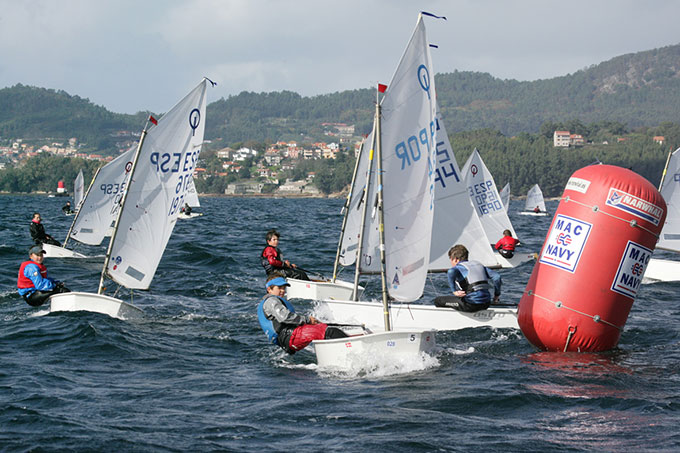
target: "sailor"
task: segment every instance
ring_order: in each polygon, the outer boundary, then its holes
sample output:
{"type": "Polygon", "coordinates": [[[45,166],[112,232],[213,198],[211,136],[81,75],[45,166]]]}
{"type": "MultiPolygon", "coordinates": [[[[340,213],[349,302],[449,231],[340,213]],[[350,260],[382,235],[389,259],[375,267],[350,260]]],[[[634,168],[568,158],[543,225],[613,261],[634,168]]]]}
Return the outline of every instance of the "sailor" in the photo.
{"type": "Polygon", "coordinates": [[[491,302],[491,295],[490,291],[492,282],[494,290],[493,302],[497,303],[500,295],[502,282],[499,274],[476,261],[468,259],[468,250],[463,244],[455,244],[448,253],[452,266],[447,273],[449,283],[453,296],[436,297],[434,301],[436,306],[453,308],[466,312],[474,312],[488,308],[491,302]]]}
{"type": "Polygon", "coordinates": [[[507,229],[503,231],[503,236],[495,245],[495,249],[498,250],[500,255],[508,259],[513,257],[516,246],[520,245],[520,241],[517,239],[512,237],[512,234],[510,230],[507,229]]]}
{"type": "Polygon", "coordinates": [[[39,213],[35,212],[32,219],[30,226],[30,233],[33,240],[36,245],[47,243],[52,245],[61,246],[61,244],[50,235],[46,234],[44,226],[41,223],[41,217],[39,213]]]}
{"type": "Polygon", "coordinates": [[[307,274],[288,260],[284,260],[282,253],[278,247],[280,235],[277,230],[271,229],[266,234],[266,239],[267,245],[263,250],[261,254],[261,263],[265,270],[268,277],[275,273],[282,274],[286,277],[302,280],[309,280],[307,274]]]}
{"type": "Polygon", "coordinates": [[[540,207],[538,206],[536,206],[533,211],[535,213],[540,213],[541,211],[540,207]]]}
{"type": "Polygon", "coordinates": [[[190,215],[192,211],[192,208],[187,204],[189,203],[185,203],[184,207],[180,211],[187,215],[190,215]]]}
{"type": "Polygon", "coordinates": [[[67,201],[65,205],[62,208],[62,212],[63,210],[64,214],[71,214],[75,212],[71,209],[71,205],[70,201],[67,201]]]}
{"type": "Polygon", "coordinates": [[[284,278],[280,276],[274,275],[268,279],[266,285],[267,295],[262,299],[257,308],[258,319],[261,327],[271,343],[279,346],[289,353],[293,354],[309,345],[313,340],[348,337],[343,331],[335,327],[330,327],[311,316],[305,316],[297,314],[293,306],[285,297],[286,287],[290,286],[284,278]]]}
{"type": "Polygon", "coordinates": [[[30,306],[41,306],[51,295],[59,293],[70,292],[68,288],[64,287],[63,283],[50,278],[47,273],[47,270],[43,263],[45,252],[40,245],[35,245],[29,251],[29,256],[30,260],[23,262],[20,267],[18,275],[17,287],[19,293],[30,306]]]}

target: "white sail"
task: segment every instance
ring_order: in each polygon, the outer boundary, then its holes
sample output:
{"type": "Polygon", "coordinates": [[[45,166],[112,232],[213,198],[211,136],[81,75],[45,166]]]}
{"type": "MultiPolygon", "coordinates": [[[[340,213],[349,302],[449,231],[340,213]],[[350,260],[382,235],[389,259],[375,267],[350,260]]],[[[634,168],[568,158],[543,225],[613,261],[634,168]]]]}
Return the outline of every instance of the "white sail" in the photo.
{"type": "Polygon", "coordinates": [[[157,125],[150,128],[142,147],[134,172],[134,178],[128,186],[128,191],[111,248],[110,260],[106,272],[116,282],[130,289],[148,289],[176,222],[180,207],[184,205],[188,185],[198,158],[204,135],[207,80],[204,80],[158,121],[157,125]]]}
{"type": "Polygon", "coordinates": [[[186,193],[185,202],[192,208],[196,207],[200,207],[200,202],[197,193],[192,174],[189,178],[189,181],[186,193]]]}
{"type": "Polygon", "coordinates": [[[510,187],[509,183],[506,183],[506,184],[501,191],[500,194],[501,201],[503,204],[505,211],[508,212],[510,199],[510,187]]]}
{"type": "Polygon", "coordinates": [[[80,170],[74,182],[74,202],[73,209],[78,210],[83,199],[84,193],[84,179],[82,170],[80,170]]]}
{"type": "Polygon", "coordinates": [[[667,216],[659,240],[657,244],[657,248],[671,251],[680,252],[680,148],[675,151],[671,155],[661,189],[661,193],[667,205],[667,216]]]}
{"type": "Polygon", "coordinates": [[[497,266],[498,264],[480,220],[476,214],[470,200],[465,182],[461,177],[461,173],[451,147],[441,115],[437,113],[437,129],[436,152],[437,162],[435,172],[435,197],[429,270],[441,271],[452,267],[447,253],[451,246],[458,244],[464,244],[470,253],[470,258],[478,261],[487,266],[497,266]]]}
{"type": "MultiPolygon", "coordinates": [[[[424,287],[428,269],[434,202],[435,134],[436,100],[435,81],[424,23],[420,15],[414,32],[382,100],[381,139],[385,252],[386,265],[385,269],[389,295],[399,301],[412,301],[421,297],[424,287]]],[[[369,244],[378,235],[372,234],[368,240],[369,244]]]]}
{"type": "Polygon", "coordinates": [[[528,192],[527,197],[525,204],[525,211],[533,211],[537,206],[541,212],[546,212],[546,208],[542,192],[538,184],[533,185],[528,192]]]}
{"type": "Polygon", "coordinates": [[[108,234],[115,220],[119,207],[120,200],[125,189],[135,150],[134,146],[100,169],[86,197],[83,201],[76,220],[71,231],[70,237],[82,243],[93,245],[99,245],[108,234]]]}
{"type": "Polygon", "coordinates": [[[477,149],[474,149],[467,161],[463,169],[469,196],[473,206],[482,223],[487,236],[493,244],[503,236],[503,232],[506,228],[511,231],[513,237],[517,237],[513,227],[503,206],[495,183],[493,177],[485,165],[477,149]]]}
{"type": "MultiPolygon", "coordinates": [[[[373,145],[373,132],[364,139],[358,158],[359,160],[356,175],[356,180],[348,208],[346,225],[341,248],[340,262],[341,266],[349,266],[355,263],[361,228],[361,219],[364,203],[368,198],[371,208],[375,206],[376,198],[375,193],[376,183],[374,179],[370,182],[368,196],[365,192],[367,176],[373,145]]],[[[364,258],[362,262],[362,269],[366,271],[379,272],[379,256],[375,250],[368,254],[364,251],[364,258]],[[375,259],[372,258],[375,253],[375,259]]],[[[375,177],[375,164],[373,160],[371,178],[375,177]]],[[[375,208],[368,212],[369,216],[376,217],[375,208]]]]}

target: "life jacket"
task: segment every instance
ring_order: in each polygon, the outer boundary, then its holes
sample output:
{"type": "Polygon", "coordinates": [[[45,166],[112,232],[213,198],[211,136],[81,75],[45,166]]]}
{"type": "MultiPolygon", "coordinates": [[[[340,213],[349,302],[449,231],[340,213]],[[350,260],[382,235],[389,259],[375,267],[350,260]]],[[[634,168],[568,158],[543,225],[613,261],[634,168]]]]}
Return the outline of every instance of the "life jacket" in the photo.
{"type": "Polygon", "coordinates": [[[18,276],[17,287],[20,289],[35,288],[34,282],[24,275],[25,267],[29,264],[34,264],[38,267],[43,278],[47,278],[47,269],[43,264],[37,263],[31,260],[29,260],[22,263],[19,270],[18,276]]]}
{"type": "Polygon", "coordinates": [[[510,236],[505,236],[499,240],[496,247],[498,249],[499,244],[502,250],[514,251],[517,243],[519,242],[518,240],[510,236]]]}
{"type": "Polygon", "coordinates": [[[487,292],[490,290],[491,286],[488,281],[489,278],[485,268],[481,263],[474,261],[467,261],[463,262],[459,262],[458,265],[461,266],[467,270],[466,283],[464,288],[466,295],[474,292],[486,290],[487,292]]]}
{"type": "Polygon", "coordinates": [[[268,294],[269,295],[265,296],[259,304],[257,309],[258,319],[261,327],[271,343],[274,344],[278,344],[278,333],[274,326],[273,321],[267,318],[265,312],[264,314],[263,306],[266,300],[271,297],[275,297],[285,304],[289,311],[293,313],[295,312],[294,308],[290,302],[286,299],[268,294]]]}
{"type": "Polygon", "coordinates": [[[261,251],[261,263],[267,274],[269,275],[277,270],[269,261],[267,257],[265,257],[264,253],[267,248],[273,248],[276,252],[276,260],[281,261],[281,253],[278,247],[273,247],[268,245],[261,251]]]}

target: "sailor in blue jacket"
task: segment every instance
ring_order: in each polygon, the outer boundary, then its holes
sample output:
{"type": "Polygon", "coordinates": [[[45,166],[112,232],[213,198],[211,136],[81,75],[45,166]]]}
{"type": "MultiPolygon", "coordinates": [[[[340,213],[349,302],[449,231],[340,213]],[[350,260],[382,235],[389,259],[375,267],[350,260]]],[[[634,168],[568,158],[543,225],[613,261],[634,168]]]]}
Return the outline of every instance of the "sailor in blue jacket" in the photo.
{"type": "Polygon", "coordinates": [[[45,251],[43,250],[41,245],[35,245],[29,251],[29,260],[22,263],[19,270],[17,284],[18,292],[30,306],[41,306],[51,295],[70,291],[64,287],[62,282],[57,281],[51,278],[47,274],[47,270],[43,263],[45,251]]]}
{"type": "Polygon", "coordinates": [[[460,244],[456,244],[448,252],[452,267],[447,273],[448,280],[453,296],[447,296],[435,298],[434,302],[436,306],[454,308],[461,311],[474,312],[487,309],[492,301],[491,290],[493,285],[493,302],[497,303],[500,296],[502,283],[500,274],[473,260],[468,260],[468,251],[466,247],[460,244]]]}

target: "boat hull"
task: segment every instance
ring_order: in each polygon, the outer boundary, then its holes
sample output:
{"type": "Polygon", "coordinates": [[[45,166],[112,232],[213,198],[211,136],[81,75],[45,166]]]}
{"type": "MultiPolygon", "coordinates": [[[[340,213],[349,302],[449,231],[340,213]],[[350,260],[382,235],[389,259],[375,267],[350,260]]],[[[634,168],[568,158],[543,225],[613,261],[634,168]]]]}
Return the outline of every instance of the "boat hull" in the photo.
{"type": "Polygon", "coordinates": [[[535,216],[547,216],[550,215],[546,212],[541,212],[537,213],[530,211],[523,211],[519,212],[520,215],[535,216]]]}
{"type": "MultiPolygon", "coordinates": [[[[463,312],[449,308],[426,305],[403,304],[391,303],[390,308],[390,318],[392,327],[395,331],[414,330],[456,330],[475,327],[510,328],[518,329],[517,314],[517,307],[492,307],[488,309],[472,313],[463,312]]],[[[314,310],[315,316],[327,322],[336,323],[363,324],[371,330],[384,330],[383,310],[381,302],[323,300],[317,302],[314,310]]]]}
{"type": "Polygon", "coordinates": [[[382,360],[396,361],[403,360],[415,360],[435,347],[435,336],[433,331],[389,331],[336,339],[322,340],[316,340],[311,344],[314,346],[317,359],[317,363],[320,368],[347,369],[355,369],[371,363],[378,357],[382,360]]]}
{"type": "Polygon", "coordinates": [[[198,217],[203,216],[203,213],[192,213],[188,214],[184,213],[179,213],[178,216],[179,219],[190,219],[198,217]]]}
{"type": "Polygon", "coordinates": [[[90,258],[87,256],[82,254],[66,248],[45,243],[42,248],[46,251],[45,256],[47,258],[80,258],[78,259],[86,258],[90,258]]]}
{"type": "Polygon", "coordinates": [[[50,304],[50,312],[71,311],[86,311],[104,314],[115,318],[126,319],[143,315],[143,310],[133,305],[109,296],[91,293],[79,292],[64,293],[56,294],[49,298],[50,304]]]}
{"type": "MultiPolygon", "coordinates": [[[[329,299],[334,300],[348,300],[352,298],[353,283],[337,280],[335,282],[325,281],[316,281],[314,280],[308,281],[290,278],[287,278],[287,281],[290,285],[286,292],[287,299],[296,299],[319,300],[329,299]]],[[[360,285],[358,291],[360,296],[364,289],[360,285]]]]}
{"type": "Polygon", "coordinates": [[[651,258],[648,263],[644,275],[642,283],[667,282],[680,280],[680,261],[651,258]]]}
{"type": "MultiPolygon", "coordinates": [[[[525,262],[537,260],[537,252],[523,252],[521,253],[516,250],[512,258],[506,258],[499,254],[500,253],[495,253],[494,255],[498,263],[500,268],[504,269],[513,268],[518,266],[525,262]]],[[[494,268],[494,266],[490,266],[490,267],[494,268]]]]}

